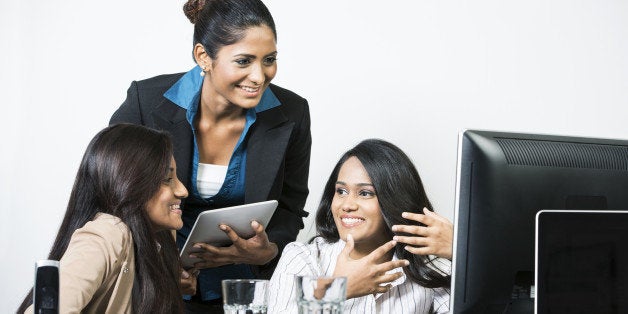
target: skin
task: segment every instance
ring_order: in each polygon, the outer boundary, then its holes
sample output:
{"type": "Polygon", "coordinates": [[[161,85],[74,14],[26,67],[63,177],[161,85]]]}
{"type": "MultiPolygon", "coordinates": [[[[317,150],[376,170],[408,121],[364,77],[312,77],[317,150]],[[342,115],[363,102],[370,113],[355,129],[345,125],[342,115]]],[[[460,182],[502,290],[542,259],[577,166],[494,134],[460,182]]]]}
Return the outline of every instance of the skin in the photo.
{"type": "MultiPolygon", "coordinates": [[[[276,41],[271,29],[266,26],[255,26],[246,30],[242,39],[234,44],[225,46],[219,49],[215,59],[209,57],[202,45],[198,44],[194,47],[194,57],[205,73],[200,99],[199,113],[195,122],[197,131],[197,145],[199,149],[200,162],[219,165],[228,165],[231,155],[244,128],[246,110],[257,106],[265,89],[269,86],[277,71],[276,57],[277,53],[276,41]]],[[[254,221],[251,226],[257,235],[249,239],[241,239],[227,224],[220,227],[234,243],[228,247],[216,247],[203,243],[196,243],[197,247],[205,251],[191,255],[201,258],[205,261],[195,264],[196,268],[205,268],[237,263],[260,265],[267,263],[278,254],[277,245],[269,241],[264,227],[254,221]]]]}
{"type": "Polygon", "coordinates": [[[148,202],[146,206],[146,210],[155,232],[163,230],[179,230],[183,225],[181,217],[182,212],[180,208],[181,200],[189,195],[187,190],[183,184],[179,180],[176,175],[176,164],[174,158],[171,158],[170,167],[167,175],[162,182],[159,190],[148,202]]]}
{"type": "Polygon", "coordinates": [[[425,208],[424,209],[424,214],[406,212],[402,213],[402,217],[424,224],[426,226],[408,225],[393,225],[392,230],[397,233],[404,233],[409,236],[394,236],[393,240],[406,244],[405,249],[414,254],[423,255],[433,255],[451,260],[453,252],[453,224],[443,217],[425,208]]]}
{"type": "Polygon", "coordinates": [[[347,243],[338,257],[334,276],[347,276],[347,298],[354,298],[369,294],[382,293],[390,290],[391,282],[401,277],[401,273],[387,274],[385,272],[410,264],[407,260],[392,261],[392,250],[397,243],[386,238],[385,225],[375,190],[367,173],[359,160],[355,157],[350,157],[341,167],[336,184],[336,192],[332,201],[331,209],[335,223],[341,238],[347,243]]]}
{"type": "MultiPolygon", "coordinates": [[[[148,202],[146,206],[146,211],[155,231],[168,230],[173,230],[173,237],[175,236],[174,231],[180,229],[183,225],[180,206],[182,199],[188,197],[188,191],[176,175],[176,163],[172,156],[168,175],[163,180],[159,190],[148,202]]],[[[181,270],[181,289],[182,293],[192,295],[196,293],[196,290],[198,270],[194,268],[186,270],[181,270]]]]}

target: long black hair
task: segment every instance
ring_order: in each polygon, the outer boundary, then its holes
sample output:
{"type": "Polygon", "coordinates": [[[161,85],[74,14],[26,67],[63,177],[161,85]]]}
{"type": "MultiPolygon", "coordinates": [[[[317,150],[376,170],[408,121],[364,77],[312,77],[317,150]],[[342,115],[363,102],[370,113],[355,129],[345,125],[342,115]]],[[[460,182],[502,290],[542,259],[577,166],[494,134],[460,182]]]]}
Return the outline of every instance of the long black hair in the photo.
{"type": "MultiPolygon", "coordinates": [[[[356,157],[366,170],[373,184],[385,223],[387,227],[385,231],[391,240],[395,234],[391,228],[394,224],[417,225],[416,221],[406,219],[401,216],[402,212],[423,213],[423,207],[433,211],[419,175],[413,163],[403,151],[391,143],[377,139],[366,139],[345,153],[340,159],[334,168],[325,186],[316,216],[316,223],[317,235],[332,243],[339,240],[339,234],[331,210],[331,206],[340,169],[345,162],[351,157],[356,157]]],[[[429,256],[415,255],[405,250],[403,244],[399,244],[393,249],[399,259],[406,259],[411,262],[404,270],[407,276],[412,280],[427,288],[450,287],[451,277],[443,274],[437,266],[433,264],[429,256]]]]}
{"type": "MultiPolygon", "coordinates": [[[[105,128],[94,137],[87,148],[78,170],[65,215],[49,255],[47,259],[60,260],[65,253],[73,233],[95,217],[99,213],[106,213],[120,218],[126,225],[132,234],[135,257],[135,278],[132,291],[132,301],[133,311],[137,313],[183,313],[182,296],[179,289],[180,267],[176,245],[171,230],[155,232],[146,212],[146,204],[158,191],[169,170],[173,151],[171,139],[165,132],[157,131],[143,126],[128,124],[119,124],[105,128]]],[[[32,302],[32,289],[18,311],[23,312],[32,302]]]]}
{"type": "Polygon", "coordinates": [[[244,37],[246,30],[252,27],[261,26],[268,26],[272,31],[276,41],[277,37],[275,23],[268,9],[261,0],[188,0],[184,5],[183,10],[187,17],[194,25],[194,46],[198,43],[202,44],[206,52],[211,59],[216,59],[218,50],[224,46],[234,44],[244,37]]]}

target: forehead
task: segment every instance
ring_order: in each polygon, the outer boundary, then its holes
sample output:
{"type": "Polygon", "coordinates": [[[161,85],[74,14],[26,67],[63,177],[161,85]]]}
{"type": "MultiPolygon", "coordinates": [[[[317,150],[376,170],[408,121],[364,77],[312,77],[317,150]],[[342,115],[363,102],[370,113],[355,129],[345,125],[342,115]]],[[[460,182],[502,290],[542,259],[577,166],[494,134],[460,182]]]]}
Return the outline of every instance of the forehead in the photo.
{"type": "Polygon", "coordinates": [[[217,54],[225,54],[234,55],[241,54],[264,55],[272,53],[276,51],[276,41],[273,32],[268,26],[263,25],[261,26],[256,26],[248,28],[244,32],[244,36],[236,43],[222,47],[217,54]]]}
{"type": "Polygon", "coordinates": [[[357,157],[352,156],[344,162],[340,169],[338,176],[337,181],[341,181],[348,184],[371,183],[371,180],[366,170],[362,164],[357,157]]]}

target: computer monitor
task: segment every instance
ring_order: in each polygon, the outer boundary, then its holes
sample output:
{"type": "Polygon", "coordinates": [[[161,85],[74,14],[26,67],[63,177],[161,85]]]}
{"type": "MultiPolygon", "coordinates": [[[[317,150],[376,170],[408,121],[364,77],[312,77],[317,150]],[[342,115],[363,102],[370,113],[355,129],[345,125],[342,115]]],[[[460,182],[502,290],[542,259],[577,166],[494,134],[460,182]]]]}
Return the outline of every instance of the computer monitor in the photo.
{"type": "Polygon", "coordinates": [[[468,130],[460,133],[459,140],[455,214],[454,249],[452,275],[451,308],[453,313],[532,313],[534,304],[534,268],[535,216],[538,211],[544,209],[582,209],[603,210],[628,209],[628,141],[560,136],[468,130]]]}

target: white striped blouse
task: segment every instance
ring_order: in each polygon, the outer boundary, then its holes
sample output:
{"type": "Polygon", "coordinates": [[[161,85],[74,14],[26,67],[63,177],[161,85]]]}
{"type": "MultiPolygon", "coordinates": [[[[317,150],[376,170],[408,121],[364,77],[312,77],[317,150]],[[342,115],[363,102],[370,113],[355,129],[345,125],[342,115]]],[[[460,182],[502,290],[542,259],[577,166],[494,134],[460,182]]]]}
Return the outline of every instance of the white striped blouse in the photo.
{"type": "MultiPolygon", "coordinates": [[[[270,281],[268,313],[298,313],[295,294],[296,290],[294,280],[296,275],[324,276],[332,276],[335,268],[337,257],[345,246],[345,242],[341,240],[335,243],[327,243],[318,236],[312,244],[305,244],[298,242],[292,242],[286,246],[280,259],[277,267],[270,281]]],[[[391,290],[383,294],[371,295],[345,300],[344,313],[377,313],[406,314],[437,313],[449,313],[449,293],[444,288],[426,288],[408,279],[405,274],[393,282],[391,290]]],[[[403,272],[403,268],[396,268],[388,273],[403,272]]],[[[445,267],[449,267],[446,260],[440,261],[445,267]]],[[[392,259],[398,259],[395,255],[392,259]]]]}

